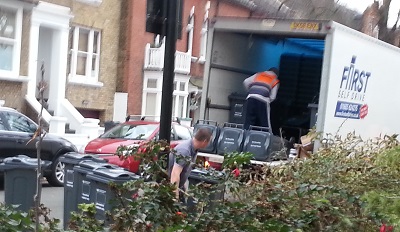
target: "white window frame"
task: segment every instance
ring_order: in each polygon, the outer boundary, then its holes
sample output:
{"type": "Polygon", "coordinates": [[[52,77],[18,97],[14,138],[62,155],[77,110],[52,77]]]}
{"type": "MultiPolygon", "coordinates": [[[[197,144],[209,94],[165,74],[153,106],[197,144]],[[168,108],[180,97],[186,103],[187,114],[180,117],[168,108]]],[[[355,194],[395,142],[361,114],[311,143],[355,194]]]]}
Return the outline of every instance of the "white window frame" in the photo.
{"type": "Polygon", "coordinates": [[[10,38],[0,37],[0,42],[13,45],[12,54],[12,65],[11,70],[4,70],[0,69],[0,79],[2,80],[19,81],[20,58],[21,50],[22,25],[23,9],[21,5],[10,3],[6,5],[5,3],[0,3],[0,7],[5,9],[10,10],[15,12],[15,24],[13,29],[15,34],[13,39],[10,38]]]}
{"type": "Polygon", "coordinates": [[[194,5],[191,9],[189,17],[189,22],[186,28],[186,31],[188,35],[187,44],[187,49],[191,56],[192,54],[193,43],[194,19],[194,12],[195,8],[194,5]]]}
{"type": "Polygon", "coordinates": [[[173,92],[173,101],[175,104],[173,103],[174,108],[172,110],[173,114],[173,118],[179,117],[180,118],[186,118],[187,116],[188,94],[189,96],[188,91],[189,79],[187,78],[180,78],[176,77],[174,81],[175,85],[175,88],[173,92]],[[183,105],[180,105],[179,99],[180,97],[184,97],[183,105]],[[181,83],[182,84],[184,84],[184,90],[180,90],[181,83]],[[182,115],[180,114],[179,109],[183,106],[182,115]]]}
{"type": "Polygon", "coordinates": [[[72,29],[73,36],[72,47],[70,51],[70,73],[68,78],[70,83],[77,84],[101,87],[103,86],[103,83],[98,81],[99,79],[99,74],[101,53],[100,49],[101,45],[101,31],[93,29],[77,26],[72,29]],[[85,30],[89,31],[88,38],[88,51],[84,52],[78,50],[79,38],[79,30],[85,30]],[[81,75],[77,74],[77,64],[79,55],[83,55],[86,56],[85,75],[81,75]],[[94,33],[96,32],[98,33],[97,42],[97,54],[93,53],[94,33]],[[92,69],[92,60],[95,55],[97,58],[95,61],[95,70],[92,69]]]}
{"type": "MultiPolygon", "coordinates": [[[[143,83],[142,103],[142,107],[141,114],[144,116],[155,116],[154,119],[158,120],[161,113],[162,84],[163,83],[162,72],[154,72],[154,74],[145,75],[143,83]],[[156,94],[156,101],[153,107],[155,107],[151,111],[155,112],[155,115],[151,115],[145,114],[148,112],[147,99],[147,93],[156,94]],[[156,80],[156,87],[154,88],[148,87],[148,83],[149,79],[156,80]],[[156,74],[159,73],[159,75],[156,74]]],[[[189,77],[176,77],[176,75],[174,79],[175,87],[173,93],[173,102],[179,102],[179,97],[184,97],[183,105],[177,104],[172,110],[172,117],[174,118],[178,117],[183,118],[187,118],[187,113],[189,90],[189,77]],[[184,90],[179,90],[181,83],[185,84],[184,85],[184,90]],[[180,115],[179,110],[182,106],[183,107],[182,111],[182,115],[180,115]]]]}
{"type": "Polygon", "coordinates": [[[205,12],[203,22],[201,31],[200,48],[199,59],[199,63],[204,64],[206,60],[206,56],[207,42],[208,33],[209,23],[209,17],[210,1],[207,1],[205,8],[205,12]]]}
{"type": "Polygon", "coordinates": [[[162,87],[162,77],[155,76],[151,75],[147,76],[145,76],[143,83],[142,104],[142,116],[155,116],[154,120],[159,120],[159,116],[161,112],[161,107],[162,87]],[[154,94],[156,94],[156,101],[152,110],[153,111],[155,112],[155,115],[149,115],[147,114],[148,110],[147,101],[147,96],[149,93],[154,94]],[[156,86],[155,88],[151,87],[148,87],[148,85],[149,79],[154,80],[156,80],[156,86]]]}

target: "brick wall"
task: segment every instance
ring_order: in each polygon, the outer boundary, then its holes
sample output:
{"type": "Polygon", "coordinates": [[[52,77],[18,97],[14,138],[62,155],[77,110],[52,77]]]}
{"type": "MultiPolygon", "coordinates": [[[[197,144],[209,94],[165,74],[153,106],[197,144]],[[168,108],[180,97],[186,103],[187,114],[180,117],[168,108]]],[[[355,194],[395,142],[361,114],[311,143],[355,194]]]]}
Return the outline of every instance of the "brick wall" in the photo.
{"type": "Polygon", "coordinates": [[[141,110],[142,93],[143,85],[143,72],[145,48],[146,43],[152,43],[154,35],[145,31],[146,7],[146,1],[143,0],[137,1],[124,0],[128,2],[126,6],[129,27],[124,28],[126,35],[126,42],[125,44],[126,54],[124,58],[123,76],[121,81],[123,86],[117,90],[128,93],[128,114],[140,114],[141,110]]]}
{"type": "MultiPolygon", "coordinates": [[[[125,42],[121,45],[122,53],[120,57],[123,61],[119,64],[124,68],[123,75],[118,81],[117,91],[128,92],[128,114],[141,114],[141,107],[143,83],[143,72],[145,45],[153,42],[154,38],[153,34],[145,32],[146,6],[146,0],[135,1],[131,1],[125,2],[126,6],[123,8],[129,12],[123,13],[122,25],[126,25],[126,35],[122,32],[121,36],[126,36],[120,40],[125,42]]],[[[195,20],[193,40],[192,56],[199,57],[200,51],[201,30],[204,17],[207,0],[184,0],[184,4],[182,21],[182,38],[177,41],[176,49],[179,51],[187,52],[187,37],[186,28],[188,21],[191,8],[195,6],[195,20]]],[[[250,17],[250,12],[246,9],[224,2],[216,0],[210,0],[209,19],[218,16],[250,17]]],[[[192,63],[190,76],[194,76],[203,77],[204,65],[196,62],[192,63]]]]}
{"type": "Polygon", "coordinates": [[[20,76],[28,76],[28,72],[29,48],[30,30],[31,18],[31,11],[28,11],[24,10],[23,12],[22,33],[21,45],[20,62],[20,76]]]}
{"type": "Polygon", "coordinates": [[[5,102],[4,106],[17,109],[18,111],[25,112],[25,98],[24,98],[26,91],[26,84],[21,82],[1,81],[0,82],[0,89],[4,91],[0,91],[0,100],[4,100],[5,102]]]}
{"type": "MultiPolygon", "coordinates": [[[[70,7],[74,18],[72,19],[71,26],[76,25],[95,29],[101,31],[100,64],[99,77],[98,81],[103,83],[103,87],[94,87],[71,84],[67,82],[66,91],[66,97],[76,108],[80,109],[100,111],[100,119],[103,121],[111,120],[113,115],[114,94],[116,89],[116,85],[118,65],[120,22],[120,14],[121,8],[120,1],[108,0],[103,0],[99,6],[94,6],[71,0],[67,1],[53,1],[70,7]]],[[[69,72],[69,65],[67,71],[67,76],[69,72]]],[[[70,35],[70,40],[72,39],[72,35],[70,35]]]]}

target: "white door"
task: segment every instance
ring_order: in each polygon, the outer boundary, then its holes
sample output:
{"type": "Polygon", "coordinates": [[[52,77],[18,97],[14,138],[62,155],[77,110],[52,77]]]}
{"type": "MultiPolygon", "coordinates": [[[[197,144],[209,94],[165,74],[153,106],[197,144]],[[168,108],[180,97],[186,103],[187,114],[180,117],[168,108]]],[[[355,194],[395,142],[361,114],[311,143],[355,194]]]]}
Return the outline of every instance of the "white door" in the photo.
{"type": "MultiPolygon", "coordinates": [[[[51,86],[51,79],[56,77],[51,77],[52,70],[53,64],[52,66],[52,61],[58,57],[52,57],[51,49],[51,45],[53,40],[53,31],[52,29],[41,26],[39,30],[39,38],[37,62],[37,68],[36,83],[40,86],[44,85],[45,87],[44,95],[44,99],[46,103],[49,98],[49,89],[51,86]],[[42,66],[44,71],[42,73],[42,66]]],[[[39,91],[37,87],[35,96],[40,101],[39,91]]]]}

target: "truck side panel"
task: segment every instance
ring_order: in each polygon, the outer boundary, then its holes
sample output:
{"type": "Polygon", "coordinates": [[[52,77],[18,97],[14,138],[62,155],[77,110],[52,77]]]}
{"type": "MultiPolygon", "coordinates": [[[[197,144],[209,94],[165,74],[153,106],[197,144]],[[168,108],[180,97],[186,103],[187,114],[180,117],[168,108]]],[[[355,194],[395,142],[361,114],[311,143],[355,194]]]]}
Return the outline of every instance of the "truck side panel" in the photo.
{"type": "Polygon", "coordinates": [[[326,133],[343,135],[354,131],[364,138],[373,137],[385,134],[400,133],[399,113],[400,97],[400,79],[398,76],[400,61],[400,49],[380,41],[336,23],[332,23],[331,46],[331,56],[328,76],[330,80],[321,84],[328,84],[322,87],[327,90],[326,95],[326,101],[319,103],[326,105],[318,111],[321,116],[317,124],[326,133]]]}

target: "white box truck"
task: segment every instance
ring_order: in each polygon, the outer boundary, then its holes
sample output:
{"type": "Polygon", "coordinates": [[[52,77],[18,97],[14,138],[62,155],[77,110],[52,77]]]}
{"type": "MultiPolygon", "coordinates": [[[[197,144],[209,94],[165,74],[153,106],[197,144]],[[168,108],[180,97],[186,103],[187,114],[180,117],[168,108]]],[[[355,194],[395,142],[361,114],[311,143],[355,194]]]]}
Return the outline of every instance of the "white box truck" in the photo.
{"type": "Polygon", "coordinates": [[[281,129],[285,138],[295,137],[297,142],[301,135],[306,134],[311,127],[315,126],[317,131],[327,134],[345,135],[353,131],[364,139],[386,134],[400,133],[400,49],[391,45],[335,22],[327,21],[226,18],[216,18],[210,22],[200,113],[200,119],[216,121],[221,124],[225,122],[241,123],[244,119],[245,91],[242,83],[244,79],[253,74],[274,67],[279,68],[280,86],[276,100],[271,104],[271,118],[274,134],[279,135],[281,129]]]}

